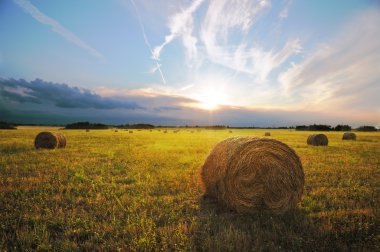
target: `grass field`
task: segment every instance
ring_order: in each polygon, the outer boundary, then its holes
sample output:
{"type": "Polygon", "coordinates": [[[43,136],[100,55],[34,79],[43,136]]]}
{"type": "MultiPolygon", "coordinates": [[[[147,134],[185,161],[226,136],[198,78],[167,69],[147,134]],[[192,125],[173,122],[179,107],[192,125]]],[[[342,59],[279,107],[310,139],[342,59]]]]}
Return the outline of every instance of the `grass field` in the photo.
{"type": "Polygon", "coordinates": [[[69,145],[64,149],[35,151],[33,143],[36,134],[44,130],[59,131],[55,128],[22,127],[17,130],[0,130],[0,251],[27,250],[62,250],[181,251],[210,251],[303,250],[307,251],[324,250],[380,250],[380,133],[357,133],[357,141],[341,141],[342,132],[327,132],[329,147],[312,147],[306,145],[306,138],[312,132],[300,132],[285,130],[271,130],[272,137],[286,143],[296,151],[302,160],[306,179],[303,197],[297,210],[281,216],[262,214],[241,215],[222,208],[213,202],[202,198],[198,169],[212,148],[218,141],[233,135],[263,136],[266,130],[211,130],[183,129],[176,133],[171,128],[166,132],[155,130],[129,131],[97,130],[63,130],[69,145]]]}

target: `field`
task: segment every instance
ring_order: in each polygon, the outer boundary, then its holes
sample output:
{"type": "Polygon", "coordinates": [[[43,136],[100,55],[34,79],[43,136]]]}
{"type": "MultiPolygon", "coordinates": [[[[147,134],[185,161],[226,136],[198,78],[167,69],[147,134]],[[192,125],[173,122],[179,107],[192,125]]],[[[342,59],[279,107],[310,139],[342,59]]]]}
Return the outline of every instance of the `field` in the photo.
{"type": "Polygon", "coordinates": [[[176,133],[171,128],[166,132],[156,130],[133,130],[133,134],[123,130],[116,132],[112,130],[62,130],[68,141],[66,149],[48,150],[35,150],[33,144],[35,135],[44,129],[58,132],[58,128],[22,127],[17,130],[0,130],[0,251],[27,250],[52,250],[69,251],[73,250],[168,251],[251,251],[302,250],[306,251],[325,250],[380,250],[380,133],[357,133],[357,141],[341,141],[342,132],[327,132],[329,147],[314,147],[306,145],[306,138],[312,132],[301,132],[285,130],[270,130],[272,137],[284,142],[294,149],[302,160],[306,179],[303,197],[297,210],[281,216],[260,213],[248,215],[238,214],[219,207],[214,201],[203,198],[198,168],[216,143],[224,138],[235,135],[263,136],[266,130],[227,130],[183,129],[176,133]]]}

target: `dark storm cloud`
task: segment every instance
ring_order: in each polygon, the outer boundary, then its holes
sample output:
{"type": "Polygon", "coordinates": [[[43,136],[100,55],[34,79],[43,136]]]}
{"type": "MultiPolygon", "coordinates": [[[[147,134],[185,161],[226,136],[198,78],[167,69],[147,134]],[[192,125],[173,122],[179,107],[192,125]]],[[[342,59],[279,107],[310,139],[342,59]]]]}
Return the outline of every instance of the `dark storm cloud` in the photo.
{"type": "Polygon", "coordinates": [[[5,99],[22,103],[26,103],[47,104],[51,103],[60,108],[79,108],[110,109],[120,108],[127,109],[144,109],[140,106],[135,102],[111,97],[103,97],[94,93],[89,90],[76,87],[71,87],[66,84],[61,84],[43,81],[44,80],[39,79],[29,82],[22,79],[18,80],[12,79],[0,79],[0,96],[5,99]]]}

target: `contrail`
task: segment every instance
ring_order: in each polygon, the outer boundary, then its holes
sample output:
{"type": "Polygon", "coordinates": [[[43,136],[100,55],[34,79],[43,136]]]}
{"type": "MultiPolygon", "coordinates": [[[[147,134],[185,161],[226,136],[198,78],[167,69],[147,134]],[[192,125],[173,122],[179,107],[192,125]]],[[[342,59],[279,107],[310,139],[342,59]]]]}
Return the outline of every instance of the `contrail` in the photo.
{"type": "Polygon", "coordinates": [[[104,59],[104,56],[92,47],[88,45],[73,33],[58,22],[41,12],[38,8],[33,5],[27,0],[14,0],[15,3],[20,6],[23,10],[31,15],[35,19],[39,22],[47,25],[51,27],[53,31],[60,35],[67,40],[72,43],[84,49],[94,56],[100,59],[104,59]]]}
{"type": "Polygon", "coordinates": [[[137,8],[134,1],[132,0],[130,0],[130,1],[134,8],[138,19],[141,30],[143,35],[144,41],[148,48],[156,65],[156,68],[159,72],[161,77],[164,84],[166,84],[166,82],[165,78],[161,69],[161,64],[159,64],[159,60],[155,55],[153,52],[152,47],[146,35],[145,29],[140,16],[137,8]]]}

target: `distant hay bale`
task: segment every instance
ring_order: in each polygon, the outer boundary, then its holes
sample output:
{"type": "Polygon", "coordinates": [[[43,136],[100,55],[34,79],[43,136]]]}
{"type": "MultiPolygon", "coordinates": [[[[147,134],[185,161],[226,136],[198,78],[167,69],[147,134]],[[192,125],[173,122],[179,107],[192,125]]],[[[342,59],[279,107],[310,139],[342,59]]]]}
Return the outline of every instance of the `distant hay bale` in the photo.
{"type": "Polygon", "coordinates": [[[201,168],[201,178],[203,182],[206,196],[215,198],[223,205],[238,212],[249,213],[260,211],[278,213],[282,213],[294,208],[300,200],[302,195],[304,183],[304,174],[301,162],[297,154],[292,149],[282,142],[273,139],[250,137],[238,137],[230,137],[218,143],[209,155],[201,168]]]}
{"type": "Polygon", "coordinates": [[[61,148],[65,148],[66,144],[66,139],[64,135],[60,133],[44,132],[40,132],[36,137],[34,143],[36,149],[50,149],[61,148]]]}
{"type": "Polygon", "coordinates": [[[267,136],[271,136],[271,133],[269,132],[265,132],[265,134],[263,135],[267,136]]]}
{"type": "Polygon", "coordinates": [[[326,135],[322,134],[313,134],[308,137],[307,142],[308,145],[321,146],[327,146],[328,144],[328,139],[326,135]]]}
{"type": "Polygon", "coordinates": [[[129,133],[133,133],[134,132],[130,130],[129,133]]]}
{"type": "Polygon", "coordinates": [[[229,133],[232,133],[232,130],[229,130],[229,133]]]}
{"type": "Polygon", "coordinates": [[[167,133],[167,130],[164,130],[163,133],[167,133]]]}
{"type": "Polygon", "coordinates": [[[356,140],[356,134],[351,132],[347,132],[343,134],[342,140],[356,140]]]}
{"type": "Polygon", "coordinates": [[[116,132],[118,132],[118,130],[113,131],[116,132]]]}
{"type": "Polygon", "coordinates": [[[90,130],[88,129],[86,129],[86,132],[90,132],[90,130]]]}

